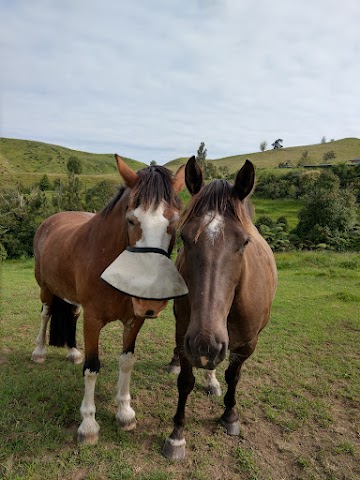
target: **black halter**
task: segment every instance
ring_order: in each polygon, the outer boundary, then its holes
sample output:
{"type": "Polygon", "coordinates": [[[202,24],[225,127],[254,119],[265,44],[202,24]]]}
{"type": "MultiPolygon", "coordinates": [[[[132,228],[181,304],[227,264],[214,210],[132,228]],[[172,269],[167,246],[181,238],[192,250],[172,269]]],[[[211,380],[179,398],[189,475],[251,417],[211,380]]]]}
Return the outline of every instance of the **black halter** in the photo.
{"type": "Polygon", "coordinates": [[[151,247],[130,247],[130,246],[125,249],[128,251],[134,253],[155,253],[163,255],[169,258],[171,256],[164,250],[159,248],[151,247]]]}

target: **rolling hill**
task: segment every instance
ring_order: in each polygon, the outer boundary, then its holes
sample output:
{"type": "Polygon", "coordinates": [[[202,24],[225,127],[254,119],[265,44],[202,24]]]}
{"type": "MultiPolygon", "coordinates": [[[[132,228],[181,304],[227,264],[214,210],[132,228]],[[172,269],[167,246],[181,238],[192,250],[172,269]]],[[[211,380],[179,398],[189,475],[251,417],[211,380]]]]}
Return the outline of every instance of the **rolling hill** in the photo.
{"type": "MultiPolygon", "coordinates": [[[[0,186],[14,185],[17,181],[27,186],[37,182],[46,173],[51,180],[57,177],[65,176],[67,171],[66,166],[68,159],[74,155],[82,161],[82,181],[90,186],[101,180],[110,179],[114,182],[118,182],[118,175],[113,154],[96,154],[73,150],[60,146],[35,141],[4,138],[0,138],[0,186]]],[[[306,163],[315,165],[323,163],[323,155],[330,150],[334,151],[335,155],[334,163],[345,162],[360,156],[360,138],[348,138],[335,141],[311,145],[299,146],[233,156],[211,160],[217,166],[227,166],[231,174],[239,169],[246,159],[251,160],[257,168],[263,169],[267,168],[272,169],[278,167],[279,163],[289,163],[296,166],[304,151],[308,151],[308,157],[306,163]]],[[[189,151],[189,156],[175,159],[164,165],[171,170],[176,171],[179,166],[185,163],[191,155],[189,151]]],[[[129,166],[136,170],[145,167],[144,163],[128,158],[123,157],[129,166]]]]}
{"type": "MultiPolygon", "coordinates": [[[[86,183],[90,184],[108,177],[117,177],[117,169],[115,160],[113,154],[96,154],[78,151],[59,146],[36,141],[0,138],[0,185],[8,185],[13,184],[17,181],[22,183],[28,185],[37,181],[46,173],[50,179],[66,175],[67,171],[66,165],[71,156],[75,156],[81,160],[82,168],[82,178],[84,178],[86,183]]],[[[122,157],[130,167],[136,170],[143,168],[145,164],[129,158],[122,157]]]]}
{"type": "MultiPolygon", "coordinates": [[[[347,162],[352,159],[360,156],[360,139],[356,138],[348,138],[325,143],[284,148],[273,150],[275,149],[268,150],[264,152],[260,152],[231,156],[212,160],[216,166],[222,166],[227,165],[231,174],[242,166],[246,159],[252,161],[257,168],[274,168],[278,167],[279,163],[289,163],[296,166],[304,151],[308,151],[308,155],[307,164],[319,164],[324,163],[323,158],[324,153],[333,150],[336,156],[333,162],[336,163],[347,162]]],[[[165,166],[174,172],[181,164],[187,161],[187,158],[179,158],[169,162],[165,166]]]]}

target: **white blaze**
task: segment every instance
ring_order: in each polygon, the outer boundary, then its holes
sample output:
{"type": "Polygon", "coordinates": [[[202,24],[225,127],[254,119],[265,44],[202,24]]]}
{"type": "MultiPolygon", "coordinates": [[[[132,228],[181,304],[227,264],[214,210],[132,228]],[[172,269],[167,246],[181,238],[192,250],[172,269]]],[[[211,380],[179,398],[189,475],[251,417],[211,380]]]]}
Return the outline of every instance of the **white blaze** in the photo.
{"type": "Polygon", "coordinates": [[[208,212],[205,216],[203,221],[206,227],[206,232],[208,237],[211,242],[214,242],[217,237],[221,232],[224,226],[224,220],[222,216],[218,214],[213,214],[212,212],[208,212]]]}
{"type": "Polygon", "coordinates": [[[167,251],[169,247],[171,238],[167,231],[169,224],[169,220],[164,217],[165,205],[163,202],[155,209],[144,210],[142,206],[140,206],[134,210],[134,214],[140,223],[142,234],[141,239],[136,242],[136,247],[153,247],[162,249],[167,251]]]}

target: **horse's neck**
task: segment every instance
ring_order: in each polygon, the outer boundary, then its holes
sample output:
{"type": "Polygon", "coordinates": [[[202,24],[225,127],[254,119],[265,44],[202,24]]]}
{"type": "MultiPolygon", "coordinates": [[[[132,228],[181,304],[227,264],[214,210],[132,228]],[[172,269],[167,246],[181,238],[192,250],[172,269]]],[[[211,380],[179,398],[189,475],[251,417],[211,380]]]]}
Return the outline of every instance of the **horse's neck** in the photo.
{"type": "Polygon", "coordinates": [[[92,223],[91,228],[92,232],[97,238],[100,245],[104,245],[108,249],[113,250],[119,255],[128,245],[127,226],[127,222],[125,217],[127,204],[127,195],[125,194],[116,204],[111,211],[105,214],[101,212],[95,215],[91,222],[92,223]]]}

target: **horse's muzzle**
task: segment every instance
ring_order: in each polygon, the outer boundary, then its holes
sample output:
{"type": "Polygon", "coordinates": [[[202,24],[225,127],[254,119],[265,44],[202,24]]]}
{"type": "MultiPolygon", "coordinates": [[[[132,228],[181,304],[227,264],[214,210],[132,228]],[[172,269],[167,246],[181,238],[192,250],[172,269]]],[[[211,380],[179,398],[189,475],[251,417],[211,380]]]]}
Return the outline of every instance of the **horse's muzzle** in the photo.
{"type": "Polygon", "coordinates": [[[152,318],[157,318],[163,309],[167,306],[168,302],[167,300],[147,300],[139,299],[132,297],[133,308],[134,310],[134,314],[139,317],[152,318]]]}
{"type": "Polygon", "coordinates": [[[227,353],[228,343],[227,341],[218,341],[214,338],[210,341],[199,341],[198,338],[193,339],[186,335],[184,343],[185,351],[186,355],[194,367],[211,370],[215,369],[225,358],[227,353]]]}

